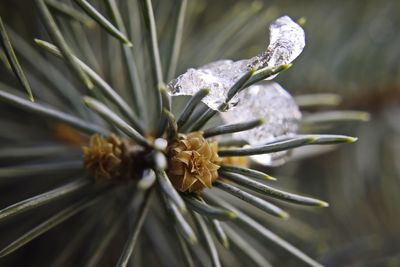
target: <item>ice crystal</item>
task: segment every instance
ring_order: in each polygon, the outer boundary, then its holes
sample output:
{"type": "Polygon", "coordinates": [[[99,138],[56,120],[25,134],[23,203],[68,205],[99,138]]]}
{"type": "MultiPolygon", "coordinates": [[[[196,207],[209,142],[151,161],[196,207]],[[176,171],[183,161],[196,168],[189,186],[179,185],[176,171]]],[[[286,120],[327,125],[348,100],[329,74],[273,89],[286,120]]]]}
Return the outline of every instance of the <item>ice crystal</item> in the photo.
{"type": "Polygon", "coordinates": [[[284,16],[279,18],[272,23],[270,27],[270,38],[269,36],[270,43],[266,51],[256,57],[253,63],[255,65],[258,67],[273,67],[278,66],[282,64],[289,64],[299,56],[303,50],[305,46],[305,37],[304,30],[288,16],[284,16]]]}
{"type": "MultiPolygon", "coordinates": [[[[210,89],[210,94],[201,100],[212,109],[217,110],[219,105],[224,102],[228,91],[240,77],[252,67],[260,68],[277,66],[290,63],[298,56],[299,56],[305,45],[305,37],[303,29],[288,16],[283,16],[274,21],[270,27],[270,43],[266,51],[250,59],[246,59],[237,61],[227,60],[221,60],[210,63],[197,69],[191,68],[168,84],[169,93],[173,96],[180,95],[192,95],[202,88],[206,88],[210,89]]],[[[230,107],[234,106],[238,99],[234,97],[230,103],[230,107]]]]}
{"type": "MultiPolygon", "coordinates": [[[[231,60],[220,60],[208,64],[197,69],[192,68],[187,70],[187,71],[176,79],[170,82],[168,86],[170,94],[174,96],[181,95],[194,95],[199,89],[206,88],[210,89],[210,93],[202,101],[212,109],[217,110],[219,105],[223,103],[229,89],[249,68],[250,60],[241,60],[235,62],[231,60]]],[[[229,103],[233,106],[236,101],[236,97],[229,103]]]]}
{"type": "MultiPolygon", "coordinates": [[[[298,122],[301,117],[299,109],[291,95],[281,87],[277,82],[265,81],[264,82],[251,86],[247,89],[239,94],[237,105],[226,112],[221,113],[223,120],[229,123],[243,122],[260,118],[264,119],[264,124],[251,130],[233,134],[235,138],[245,140],[252,145],[260,145],[290,136],[297,132],[298,122]]],[[[263,164],[270,164],[273,158],[281,157],[283,155],[263,155],[252,157],[257,161],[263,164]]]]}

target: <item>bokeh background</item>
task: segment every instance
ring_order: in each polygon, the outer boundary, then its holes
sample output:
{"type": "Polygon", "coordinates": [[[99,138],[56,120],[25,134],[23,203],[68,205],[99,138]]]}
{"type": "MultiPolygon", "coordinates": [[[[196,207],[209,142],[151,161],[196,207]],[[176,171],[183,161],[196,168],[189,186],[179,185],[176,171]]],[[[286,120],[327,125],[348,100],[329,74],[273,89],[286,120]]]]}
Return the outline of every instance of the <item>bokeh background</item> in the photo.
{"type": "MultiPolygon", "coordinates": [[[[267,43],[267,26],[273,18],[286,14],[296,19],[306,17],[305,29],[307,36],[307,46],[292,68],[279,76],[278,81],[293,95],[316,93],[337,93],[344,99],[337,108],[344,109],[364,110],[371,113],[371,120],[365,123],[345,122],[338,124],[330,132],[358,136],[360,140],[356,144],[346,145],[321,155],[292,161],[283,166],[266,170],[278,178],[277,186],[326,200],[331,204],[330,208],[321,210],[300,209],[287,206],[293,218],[285,222],[270,219],[270,228],[316,258],[326,266],[400,266],[400,0],[368,0],[322,1],[318,0],[236,1],[225,0],[215,1],[198,0],[189,2],[189,15],[186,23],[179,72],[217,59],[226,58],[238,59],[251,57],[264,49],[267,43]]],[[[10,27],[17,31],[28,40],[43,35],[43,30],[37,18],[31,1],[15,0],[1,0],[0,5],[0,14],[10,27]]],[[[168,38],[169,17],[175,6],[174,1],[161,1],[154,1],[160,38],[168,38]]],[[[300,266],[281,251],[276,250],[275,266],[300,266]]],[[[3,82],[10,79],[2,67],[0,77],[3,82]]],[[[0,105],[1,116],[7,114],[0,105]]],[[[119,82],[110,77],[112,83],[119,82]]]]}

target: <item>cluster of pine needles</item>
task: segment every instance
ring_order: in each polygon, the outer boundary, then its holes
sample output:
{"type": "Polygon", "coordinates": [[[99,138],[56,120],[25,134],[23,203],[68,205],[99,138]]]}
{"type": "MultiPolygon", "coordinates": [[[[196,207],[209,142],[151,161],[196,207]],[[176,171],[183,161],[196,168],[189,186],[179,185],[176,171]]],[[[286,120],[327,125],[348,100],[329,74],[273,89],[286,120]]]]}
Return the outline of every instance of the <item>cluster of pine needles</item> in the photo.
{"type": "MultiPolygon", "coordinates": [[[[198,6],[188,4],[186,0],[172,1],[158,1],[154,10],[151,0],[128,1],[119,3],[115,0],[97,1],[97,6],[85,0],[75,0],[71,3],[57,0],[35,0],[36,7],[51,42],[35,38],[34,43],[41,49],[59,58],[65,65],[60,64],[46,54],[40,53],[0,20],[1,59],[10,73],[14,73],[21,86],[27,93],[29,100],[16,88],[0,82],[1,111],[11,116],[2,116],[0,159],[0,185],[4,188],[10,185],[16,190],[26,190],[27,186],[41,190],[58,185],[50,190],[14,201],[0,210],[0,224],[6,224],[8,244],[1,248],[0,257],[12,257],[12,253],[61,224],[79,214],[79,226],[73,227],[76,231],[70,240],[56,240],[64,246],[55,259],[42,259],[46,264],[71,266],[74,262],[80,266],[101,266],[102,259],[111,259],[117,250],[116,266],[127,266],[130,262],[144,266],[157,262],[162,266],[221,266],[221,261],[228,266],[236,256],[229,249],[240,252],[235,265],[272,266],[262,251],[274,244],[310,266],[321,266],[316,261],[268,229],[261,215],[253,210],[258,209],[279,219],[287,219],[290,214],[274,204],[275,200],[313,207],[328,207],[327,202],[283,191],[269,185],[275,178],[253,168],[231,164],[230,158],[279,152],[303,146],[354,142],[356,138],[340,135],[314,134],[299,134],[259,146],[244,146],[242,141],[233,139],[218,143],[217,156],[221,158],[218,168],[218,178],[213,181],[213,188],[182,193],[170,182],[167,148],[180,137],[196,132],[203,136],[206,144],[213,142],[216,136],[252,129],[260,125],[261,120],[207,127],[207,123],[218,115],[235,95],[250,86],[287,69],[290,65],[282,65],[275,68],[251,69],[235,82],[218,111],[208,108],[200,102],[210,92],[205,88],[200,90],[186,102],[178,113],[173,111],[165,83],[176,77],[177,68],[214,58],[223,47],[230,54],[243,47],[251,28],[264,26],[275,14],[272,10],[262,11],[259,4],[231,8],[215,27],[215,31],[200,33],[189,40],[197,54],[183,53],[184,26],[194,27],[191,18],[198,13],[198,6]],[[136,166],[135,177],[121,182],[96,180],[83,164],[81,148],[89,145],[89,138],[95,136],[110,137],[114,132],[116,137],[112,143],[126,142],[142,152],[130,163],[136,166]],[[38,223],[33,219],[25,220],[24,213],[36,217],[32,210],[45,219],[38,223]],[[238,34],[243,37],[227,46],[225,45],[238,34]],[[158,14],[157,26],[161,25],[162,30],[157,31],[154,11],[158,14]],[[258,240],[254,242],[249,241],[254,234],[258,240]],[[78,263],[76,255],[85,255],[78,263]],[[16,145],[4,145],[7,140],[16,145]],[[31,125],[24,121],[38,121],[31,125]],[[256,20],[264,23],[253,24],[256,20]]],[[[366,114],[361,112],[326,112],[307,115],[304,121],[306,129],[318,129],[317,125],[348,119],[363,120],[366,114]]],[[[296,98],[300,107],[332,106],[338,99],[330,95],[309,95],[296,98]]],[[[120,152],[110,149],[112,156],[117,157],[109,168],[117,165],[120,152]]]]}

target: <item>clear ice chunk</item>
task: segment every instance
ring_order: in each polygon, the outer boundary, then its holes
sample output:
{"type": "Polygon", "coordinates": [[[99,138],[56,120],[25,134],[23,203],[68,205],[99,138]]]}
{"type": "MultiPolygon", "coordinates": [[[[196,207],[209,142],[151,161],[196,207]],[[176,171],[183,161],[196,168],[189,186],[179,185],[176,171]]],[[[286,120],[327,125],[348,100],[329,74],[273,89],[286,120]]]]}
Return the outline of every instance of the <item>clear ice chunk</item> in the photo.
{"type": "Polygon", "coordinates": [[[270,42],[268,47],[266,51],[255,58],[254,65],[258,64],[257,67],[273,67],[278,66],[284,64],[289,64],[299,56],[303,50],[305,46],[305,34],[303,28],[292,20],[289,16],[283,16],[274,21],[269,28],[270,34],[269,38],[270,42]]]}
{"type": "MultiPolygon", "coordinates": [[[[251,145],[257,145],[264,144],[286,138],[295,134],[298,128],[298,123],[301,118],[301,113],[297,105],[291,95],[286,91],[277,83],[269,81],[264,81],[256,85],[251,86],[247,89],[239,93],[237,105],[226,112],[221,113],[222,119],[228,124],[243,122],[260,118],[264,118],[264,124],[251,130],[236,133],[232,134],[235,139],[239,139],[247,141],[251,145]]],[[[264,165],[271,165],[274,159],[280,159],[286,154],[280,152],[270,154],[253,156],[252,159],[264,165]]]]}
{"type": "Polygon", "coordinates": [[[252,145],[264,144],[268,142],[274,141],[278,138],[286,137],[295,134],[298,128],[298,123],[301,118],[301,113],[297,105],[291,95],[276,82],[269,81],[265,81],[258,84],[250,86],[249,88],[239,93],[237,105],[229,110],[221,113],[222,119],[229,124],[248,121],[260,118],[264,118],[264,124],[251,130],[235,133],[233,137],[247,141],[252,145]]]}
{"type": "MultiPolygon", "coordinates": [[[[203,88],[209,88],[210,92],[202,101],[212,109],[217,110],[219,105],[224,102],[230,87],[246,72],[250,69],[249,60],[241,60],[235,62],[231,60],[220,60],[208,64],[197,69],[191,68],[177,78],[171,81],[168,85],[168,91],[172,96],[185,95],[194,95],[199,90],[203,88]]],[[[236,99],[232,99],[230,104],[233,105],[236,99]]]]}
{"type": "MultiPolygon", "coordinates": [[[[219,105],[225,101],[227,93],[234,83],[252,67],[260,68],[277,66],[290,63],[298,56],[299,56],[305,45],[305,37],[303,29],[288,16],[283,16],[274,21],[270,27],[270,43],[266,51],[251,59],[235,61],[229,60],[221,60],[210,63],[197,69],[191,68],[168,84],[168,91],[172,96],[183,95],[193,95],[199,90],[203,88],[210,88],[210,94],[201,100],[212,109],[217,110],[219,105]]],[[[231,100],[229,107],[234,106],[239,99],[236,97],[231,100]]]]}

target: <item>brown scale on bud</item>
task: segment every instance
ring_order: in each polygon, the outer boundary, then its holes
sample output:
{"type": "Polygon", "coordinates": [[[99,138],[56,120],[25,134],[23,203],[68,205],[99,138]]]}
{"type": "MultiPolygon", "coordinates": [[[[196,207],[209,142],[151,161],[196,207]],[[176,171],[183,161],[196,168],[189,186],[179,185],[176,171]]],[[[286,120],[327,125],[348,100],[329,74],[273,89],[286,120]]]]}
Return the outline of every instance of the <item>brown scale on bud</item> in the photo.
{"type": "Polygon", "coordinates": [[[82,146],[83,154],[83,162],[85,167],[91,175],[93,175],[96,180],[102,182],[109,182],[126,181],[134,179],[139,176],[145,165],[143,158],[145,152],[143,148],[129,141],[120,139],[114,133],[107,137],[103,137],[97,134],[91,136],[89,146],[82,146]]]}
{"type": "Polygon", "coordinates": [[[168,167],[167,173],[172,183],[176,189],[182,192],[198,192],[205,188],[211,188],[214,181],[218,178],[218,174],[217,170],[220,168],[221,160],[217,153],[218,151],[218,147],[217,142],[213,142],[209,143],[203,136],[201,132],[193,132],[188,134],[179,134],[178,138],[170,144],[167,150],[168,167]]]}

